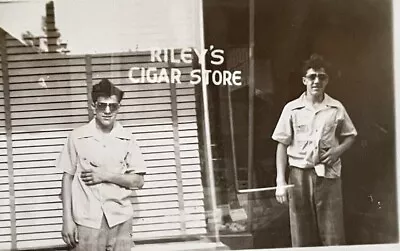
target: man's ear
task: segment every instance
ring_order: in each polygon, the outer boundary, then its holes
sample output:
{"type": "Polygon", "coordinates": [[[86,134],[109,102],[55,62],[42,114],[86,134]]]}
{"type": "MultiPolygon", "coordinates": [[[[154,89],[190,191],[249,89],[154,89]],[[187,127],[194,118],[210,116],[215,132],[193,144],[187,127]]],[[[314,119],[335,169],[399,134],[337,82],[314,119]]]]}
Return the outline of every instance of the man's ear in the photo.
{"type": "Polygon", "coordinates": [[[304,77],[302,77],[302,81],[305,86],[306,84],[307,79],[304,77]]]}
{"type": "Polygon", "coordinates": [[[96,112],[95,105],[92,101],[91,106],[91,108],[95,114],[96,112]]]}

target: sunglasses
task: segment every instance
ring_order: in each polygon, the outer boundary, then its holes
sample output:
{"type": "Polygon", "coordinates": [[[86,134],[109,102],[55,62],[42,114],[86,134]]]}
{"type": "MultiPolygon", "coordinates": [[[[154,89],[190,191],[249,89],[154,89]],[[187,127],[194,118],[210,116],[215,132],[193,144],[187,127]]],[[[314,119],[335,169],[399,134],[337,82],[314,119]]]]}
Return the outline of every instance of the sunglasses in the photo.
{"type": "Polygon", "coordinates": [[[120,105],[119,103],[110,103],[100,102],[96,102],[96,108],[100,111],[105,111],[109,106],[109,111],[112,113],[118,110],[118,109],[120,105]]]}
{"type": "Polygon", "coordinates": [[[305,76],[308,79],[312,81],[316,80],[317,76],[319,79],[319,80],[323,81],[327,79],[328,79],[328,75],[324,73],[318,73],[320,74],[314,73],[310,74],[309,74],[305,76]]]}

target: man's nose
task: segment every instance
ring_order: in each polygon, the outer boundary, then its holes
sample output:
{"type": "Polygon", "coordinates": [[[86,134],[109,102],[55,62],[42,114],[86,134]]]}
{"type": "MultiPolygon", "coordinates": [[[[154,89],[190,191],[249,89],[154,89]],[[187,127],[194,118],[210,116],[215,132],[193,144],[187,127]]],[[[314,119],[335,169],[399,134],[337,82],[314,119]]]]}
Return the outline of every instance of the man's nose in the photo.
{"type": "Polygon", "coordinates": [[[108,113],[106,114],[111,113],[110,107],[111,106],[107,105],[104,111],[104,113],[108,113]]]}

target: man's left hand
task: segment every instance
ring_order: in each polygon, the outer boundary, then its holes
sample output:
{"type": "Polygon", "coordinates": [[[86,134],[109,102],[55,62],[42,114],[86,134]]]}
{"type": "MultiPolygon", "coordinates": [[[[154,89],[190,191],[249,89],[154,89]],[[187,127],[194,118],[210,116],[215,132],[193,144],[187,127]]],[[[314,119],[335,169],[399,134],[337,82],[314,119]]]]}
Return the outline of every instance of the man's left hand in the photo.
{"type": "Polygon", "coordinates": [[[104,174],[95,169],[91,169],[93,170],[86,171],[82,171],[81,175],[81,179],[85,182],[86,185],[90,186],[98,184],[104,182],[104,174]]]}
{"type": "Polygon", "coordinates": [[[332,147],[327,150],[322,152],[322,154],[320,157],[321,162],[324,164],[328,165],[332,165],[339,159],[340,155],[340,153],[336,147],[332,147]]]}

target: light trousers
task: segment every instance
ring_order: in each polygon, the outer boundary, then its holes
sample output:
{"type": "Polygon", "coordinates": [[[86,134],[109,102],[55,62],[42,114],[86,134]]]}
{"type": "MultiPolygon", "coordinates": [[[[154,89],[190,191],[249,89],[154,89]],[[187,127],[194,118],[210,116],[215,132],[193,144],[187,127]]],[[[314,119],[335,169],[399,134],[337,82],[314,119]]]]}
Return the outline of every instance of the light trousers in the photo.
{"type": "Polygon", "coordinates": [[[132,220],[127,221],[110,228],[107,223],[106,219],[103,214],[102,222],[100,229],[96,229],[87,227],[81,225],[77,225],[78,231],[78,238],[79,242],[77,246],[71,250],[78,251],[130,251],[134,244],[132,238],[132,220]]]}

